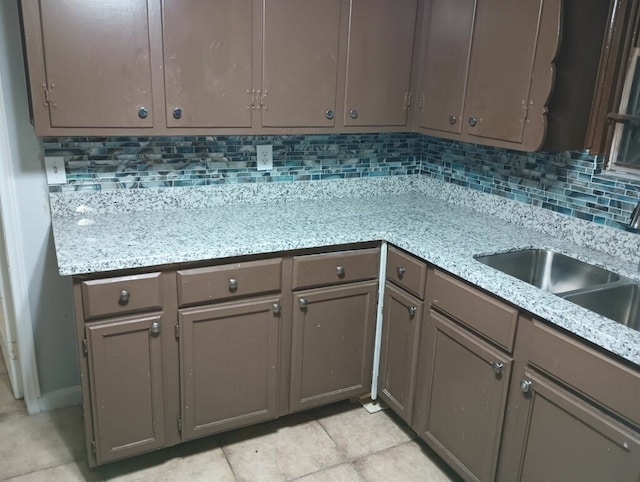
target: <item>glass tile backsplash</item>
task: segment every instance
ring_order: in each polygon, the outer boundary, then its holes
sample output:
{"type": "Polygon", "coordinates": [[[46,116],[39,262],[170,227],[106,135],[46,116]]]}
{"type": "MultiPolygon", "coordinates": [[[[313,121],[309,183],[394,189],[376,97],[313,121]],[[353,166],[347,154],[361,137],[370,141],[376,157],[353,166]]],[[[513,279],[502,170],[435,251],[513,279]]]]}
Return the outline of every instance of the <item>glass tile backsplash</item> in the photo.
{"type": "Polygon", "coordinates": [[[413,133],[245,136],[117,137],[43,137],[44,153],[48,156],[65,156],[68,185],[50,187],[51,191],[82,190],[106,190],[154,187],[196,186],[246,182],[283,182],[419,174],[542,207],[598,223],[619,227],[627,221],[640,196],[640,181],[618,179],[602,174],[602,155],[597,159],[585,152],[529,153],[446,140],[413,133]],[[273,148],[273,171],[256,171],[256,145],[271,144],[273,148]]]}

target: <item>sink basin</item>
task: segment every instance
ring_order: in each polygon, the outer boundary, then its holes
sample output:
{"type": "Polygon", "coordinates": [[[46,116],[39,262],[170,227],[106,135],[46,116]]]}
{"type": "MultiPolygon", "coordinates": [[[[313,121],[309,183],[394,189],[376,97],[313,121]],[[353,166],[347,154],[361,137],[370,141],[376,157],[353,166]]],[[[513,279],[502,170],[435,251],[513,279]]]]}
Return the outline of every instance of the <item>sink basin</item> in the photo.
{"type": "Polygon", "coordinates": [[[604,269],[559,253],[542,249],[529,249],[505,253],[476,257],[478,261],[553,294],[565,293],[594,286],[618,281],[620,277],[616,274],[604,269]]]}
{"type": "Polygon", "coordinates": [[[611,287],[607,287],[575,294],[566,295],[564,298],[583,307],[627,326],[635,330],[640,331],[640,285],[634,284],[627,284],[611,287]]]}

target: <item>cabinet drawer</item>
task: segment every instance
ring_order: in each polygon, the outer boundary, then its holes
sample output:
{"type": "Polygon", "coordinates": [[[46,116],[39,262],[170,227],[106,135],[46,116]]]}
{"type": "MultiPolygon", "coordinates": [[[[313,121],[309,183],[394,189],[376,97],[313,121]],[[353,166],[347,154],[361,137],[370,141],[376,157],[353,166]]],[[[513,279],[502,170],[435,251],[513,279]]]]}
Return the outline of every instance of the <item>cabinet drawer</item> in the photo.
{"type": "Polygon", "coordinates": [[[387,280],[391,281],[397,285],[412,293],[422,300],[424,299],[424,295],[426,280],[427,264],[395,248],[390,247],[388,251],[388,256],[386,268],[386,274],[387,280]]]}
{"type": "Polygon", "coordinates": [[[217,266],[183,270],[177,271],[178,295],[179,306],[203,303],[245,296],[276,292],[281,291],[281,258],[229,264],[217,266]]]}
{"type": "Polygon", "coordinates": [[[319,254],[315,255],[297,256],[293,258],[293,289],[298,289],[317,286],[343,283],[377,278],[379,263],[379,248],[368,249],[319,254]]]}
{"type": "Polygon", "coordinates": [[[147,274],[133,275],[112,278],[82,281],[81,285],[84,316],[86,320],[141,311],[146,311],[160,309],[162,305],[161,283],[160,279],[161,273],[151,273],[147,274]]]}
{"type": "Polygon", "coordinates": [[[579,392],[640,427],[640,373],[616,361],[602,353],[542,322],[534,320],[531,326],[531,330],[526,332],[529,353],[528,358],[530,364],[541,369],[579,392]]]}
{"type": "Polygon", "coordinates": [[[490,296],[438,270],[434,270],[429,280],[428,295],[430,303],[452,316],[471,329],[493,341],[511,353],[513,347],[518,313],[517,309],[490,296]]]}

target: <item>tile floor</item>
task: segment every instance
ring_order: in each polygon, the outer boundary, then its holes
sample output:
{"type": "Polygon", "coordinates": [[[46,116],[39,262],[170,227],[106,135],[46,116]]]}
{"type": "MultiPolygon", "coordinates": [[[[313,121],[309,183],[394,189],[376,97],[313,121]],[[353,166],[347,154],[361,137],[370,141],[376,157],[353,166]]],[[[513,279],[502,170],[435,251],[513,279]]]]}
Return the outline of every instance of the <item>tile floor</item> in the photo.
{"type": "Polygon", "coordinates": [[[17,482],[50,481],[59,482],[112,480],[119,481],[281,481],[285,480],[346,482],[355,481],[445,481],[458,480],[388,409],[371,415],[357,403],[343,402],[258,425],[187,443],[161,451],[90,470],[85,462],[82,420],[79,406],[28,416],[22,403],[14,400],[9,392],[6,368],[0,363],[0,479],[17,482]]]}

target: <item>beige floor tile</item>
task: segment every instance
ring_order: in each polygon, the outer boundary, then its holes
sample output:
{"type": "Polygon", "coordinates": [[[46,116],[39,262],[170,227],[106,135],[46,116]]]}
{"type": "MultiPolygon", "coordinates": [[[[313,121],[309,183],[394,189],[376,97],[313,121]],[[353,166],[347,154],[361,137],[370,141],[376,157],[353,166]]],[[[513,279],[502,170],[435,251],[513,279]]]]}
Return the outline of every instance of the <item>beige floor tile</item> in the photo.
{"type": "Polygon", "coordinates": [[[436,465],[418,443],[412,441],[356,460],[352,463],[366,482],[386,482],[392,480],[407,482],[448,482],[457,479],[451,478],[436,465]]]}
{"type": "Polygon", "coordinates": [[[98,482],[102,480],[95,473],[90,470],[84,461],[78,461],[39,471],[9,479],[7,480],[11,482],[98,482]]]}
{"type": "Polygon", "coordinates": [[[286,417],[280,420],[230,432],[221,436],[221,443],[236,477],[244,481],[278,481],[291,479],[315,472],[344,462],[344,458],[336,446],[318,422],[310,419],[307,414],[286,417]]]}
{"type": "Polygon", "coordinates": [[[294,480],[297,482],[325,482],[329,481],[334,482],[362,482],[363,480],[355,469],[352,464],[343,464],[338,466],[326,469],[294,480]]]}
{"type": "Polygon", "coordinates": [[[24,412],[17,411],[0,414],[0,479],[30,473],[35,471],[60,465],[84,458],[84,437],[82,416],[80,407],[72,407],[29,416],[24,412]]]}
{"type": "Polygon", "coordinates": [[[0,374],[0,414],[15,411],[27,411],[23,401],[24,400],[16,400],[13,396],[9,378],[7,373],[0,374]]]}
{"type": "Polygon", "coordinates": [[[234,482],[235,478],[220,446],[218,440],[214,437],[210,437],[161,451],[110,464],[97,470],[106,480],[122,482],[137,481],[207,481],[234,482]]]}
{"type": "Polygon", "coordinates": [[[403,429],[394,420],[387,409],[372,414],[368,412],[358,403],[338,405],[333,409],[334,413],[320,417],[319,421],[339,448],[343,451],[346,457],[350,460],[407,442],[412,439],[412,434],[409,430],[403,429]]]}

